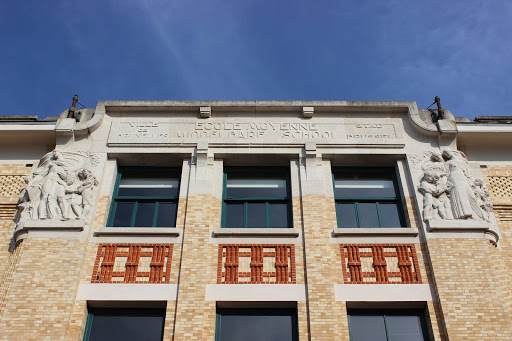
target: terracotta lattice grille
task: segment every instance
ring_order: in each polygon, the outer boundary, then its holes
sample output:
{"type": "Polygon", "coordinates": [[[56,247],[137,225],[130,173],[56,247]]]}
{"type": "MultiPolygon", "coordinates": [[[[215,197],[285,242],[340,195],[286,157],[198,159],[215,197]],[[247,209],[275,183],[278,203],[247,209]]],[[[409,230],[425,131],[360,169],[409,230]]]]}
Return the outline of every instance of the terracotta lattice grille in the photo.
{"type": "Polygon", "coordinates": [[[169,283],[173,248],[172,244],[100,244],[95,262],[91,283],[169,283]]]}
{"type": "Polygon", "coordinates": [[[219,245],[217,283],[222,284],[284,284],[296,283],[295,260],[295,251],[293,245],[270,245],[266,244],[248,245],[219,245]]]}
{"type": "Polygon", "coordinates": [[[347,284],[422,284],[418,261],[414,245],[400,244],[353,244],[351,245],[340,245],[344,282],[347,284]]]}
{"type": "Polygon", "coordinates": [[[22,189],[26,187],[26,183],[24,181],[25,175],[0,175],[0,196],[15,197],[19,196],[22,189]]]}
{"type": "Polygon", "coordinates": [[[489,185],[489,189],[492,194],[495,198],[510,198],[512,195],[512,177],[506,176],[488,176],[487,179],[489,185]]]}

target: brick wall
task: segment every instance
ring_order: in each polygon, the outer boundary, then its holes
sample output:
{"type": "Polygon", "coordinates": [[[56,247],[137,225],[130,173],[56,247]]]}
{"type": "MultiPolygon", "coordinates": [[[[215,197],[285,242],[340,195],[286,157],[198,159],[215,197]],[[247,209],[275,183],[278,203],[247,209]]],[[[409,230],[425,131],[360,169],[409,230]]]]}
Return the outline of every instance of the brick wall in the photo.
{"type": "Polygon", "coordinates": [[[488,240],[463,238],[453,239],[428,239],[427,248],[439,301],[429,305],[429,310],[437,310],[437,319],[430,318],[432,325],[438,324],[441,339],[458,340],[507,340],[512,339],[511,279],[512,269],[511,256],[512,225],[506,214],[512,209],[512,199],[508,194],[512,180],[512,169],[508,167],[492,167],[487,169],[482,169],[487,185],[490,190],[502,236],[499,247],[495,247],[488,240]]]}

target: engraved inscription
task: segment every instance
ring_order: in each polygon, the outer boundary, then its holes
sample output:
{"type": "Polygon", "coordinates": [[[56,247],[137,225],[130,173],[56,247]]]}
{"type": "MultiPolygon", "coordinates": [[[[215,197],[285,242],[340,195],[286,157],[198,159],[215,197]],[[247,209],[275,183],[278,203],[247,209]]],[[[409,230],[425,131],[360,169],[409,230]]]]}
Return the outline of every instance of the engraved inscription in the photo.
{"type": "Polygon", "coordinates": [[[243,118],[239,119],[223,118],[204,120],[197,120],[177,118],[143,119],[132,119],[123,118],[113,121],[109,137],[109,144],[156,144],[192,142],[200,140],[215,140],[220,143],[244,142],[267,143],[286,141],[314,140],[323,143],[352,143],[356,144],[372,143],[381,144],[396,143],[396,139],[401,139],[400,127],[395,121],[387,119],[381,123],[373,122],[371,118],[332,120],[321,120],[305,122],[292,119],[269,122],[262,118],[243,118]]]}

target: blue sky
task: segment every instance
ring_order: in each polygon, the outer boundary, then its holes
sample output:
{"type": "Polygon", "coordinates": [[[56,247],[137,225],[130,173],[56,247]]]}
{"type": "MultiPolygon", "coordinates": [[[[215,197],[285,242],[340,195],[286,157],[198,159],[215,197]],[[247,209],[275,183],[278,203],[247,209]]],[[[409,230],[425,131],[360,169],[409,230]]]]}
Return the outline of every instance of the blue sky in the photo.
{"type": "Polygon", "coordinates": [[[441,96],[442,104],[457,116],[492,115],[512,115],[512,0],[453,1],[409,1],[259,0],[142,0],[60,1],[2,0],[0,6],[0,114],[55,115],[68,107],[75,92],[87,107],[94,107],[98,100],[393,100],[416,101],[421,109],[429,106],[436,95],[441,96]]]}

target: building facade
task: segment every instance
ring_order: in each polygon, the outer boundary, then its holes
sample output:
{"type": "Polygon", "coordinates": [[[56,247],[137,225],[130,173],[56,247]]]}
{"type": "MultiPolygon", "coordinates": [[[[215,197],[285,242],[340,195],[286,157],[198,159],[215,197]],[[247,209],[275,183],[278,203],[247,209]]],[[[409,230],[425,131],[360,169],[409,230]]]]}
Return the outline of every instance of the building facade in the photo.
{"type": "Polygon", "coordinates": [[[101,100],[95,108],[65,111],[58,118],[42,120],[27,116],[5,117],[0,120],[0,339],[7,340],[402,340],[512,340],[512,152],[512,126],[506,118],[478,117],[474,120],[456,119],[450,111],[418,109],[415,102],[376,102],[142,101],[114,102],[101,100]]]}

